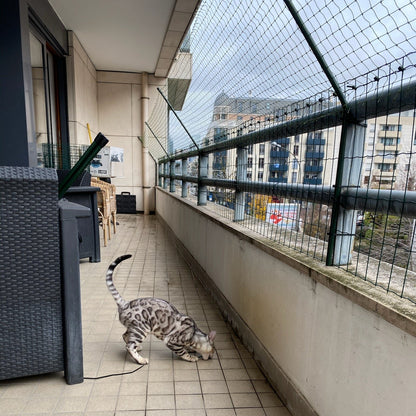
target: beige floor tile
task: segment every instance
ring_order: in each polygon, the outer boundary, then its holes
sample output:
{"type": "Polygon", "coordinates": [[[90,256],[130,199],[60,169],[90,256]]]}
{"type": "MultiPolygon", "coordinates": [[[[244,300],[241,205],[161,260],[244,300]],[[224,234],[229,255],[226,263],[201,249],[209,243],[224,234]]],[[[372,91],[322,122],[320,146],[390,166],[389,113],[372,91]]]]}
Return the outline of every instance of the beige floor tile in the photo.
{"type": "Polygon", "coordinates": [[[145,395],[146,393],[148,384],[144,382],[123,382],[121,385],[119,392],[119,395],[122,396],[145,395]]]}
{"type": "Polygon", "coordinates": [[[80,412],[84,411],[87,405],[89,398],[87,397],[60,397],[56,405],[55,410],[56,413],[62,412],[80,412]]]}
{"type": "Polygon", "coordinates": [[[190,394],[201,394],[201,388],[200,384],[194,381],[177,381],[179,382],[175,382],[174,389],[175,387],[175,394],[179,395],[190,394]]]}
{"type": "Polygon", "coordinates": [[[175,409],[175,396],[173,395],[153,395],[151,396],[147,396],[147,400],[146,409],[153,410],[166,410],[175,409]]]}
{"type": "Polygon", "coordinates": [[[246,408],[244,409],[236,409],[236,415],[239,416],[266,416],[264,409],[260,408],[246,408]]]}
{"type": "Polygon", "coordinates": [[[110,411],[114,411],[116,408],[118,397],[116,396],[105,396],[105,399],[101,396],[92,396],[89,400],[86,409],[87,412],[110,411]]]}
{"type": "Polygon", "coordinates": [[[118,399],[116,407],[117,411],[134,411],[145,410],[146,408],[146,396],[144,395],[136,395],[132,396],[120,396],[118,399]]]}
{"type": "Polygon", "coordinates": [[[0,414],[21,414],[26,406],[27,401],[24,397],[20,400],[16,400],[15,398],[3,398],[5,399],[0,399],[0,414]]]}
{"type": "Polygon", "coordinates": [[[204,408],[204,402],[202,396],[203,395],[198,394],[186,395],[176,394],[176,408],[179,409],[199,409],[204,408]]]}
{"type": "Polygon", "coordinates": [[[147,395],[151,395],[174,394],[174,385],[173,381],[171,382],[152,382],[148,383],[148,390],[147,395]]]}
{"type": "Polygon", "coordinates": [[[274,407],[270,408],[266,408],[264,409],[267,416],[291,416],[291,415],[288,410],[284,407],[274,407]]]}
{"type": "Polygon", "coordinates": [[[97,381],[92,388],[91,392],[91,396],[115,396],[119,394],[120,387],[121,383],[120,379],[113,382],[103,383],[99,382],[102,380],[97,381]]]}
{"type": "Polygon", "coordinates": [[[224,358],[222,359],[221,360],[221,365],[222,369],[226,370],[227,369],[241,369],[245,368],[243,361],[240,359],[228,359],[224,358]]]}
{"type": "Polygon", "coordinates": [[[14,383],[8,385],[1,383],[0,386],[0,398],[16,398],[27,397],[31,395],[35,389],[35,383],[14,383]]]}
{"type": "Polygon", "coordinates": [[[149,376],[148,381],[151,382],[164,382],[173,381],[173,370],[150,370],[149,372],[149,376]]]}
{"type": "Polygon", "coordinates": [[[257,407],[261,407],[261,404],[258,398],[256,393],[232,393],[231,395],[233,404],[235,408],[242,408],[257,407]]]}
{"type": "Polygon", "coordinates": [[[177,409],[176,412],[176,416],[206,416],[205,410],[203,409],[177,409]]]}
{"type": "Polygon", "coordinates": [[[205,394],[222,393],[228,393],[229,391],[226,382],[223,380],[216,380],[214,381],[201,381],[202,392],[205,394]]]}
{"type": "Polygon", "coordinates": [[[237,349],[234,348],[232,349],[217,350],[218,355],[220,358],[221,359],[240,359],[240,357],[239,353],[237,349]]]}
{"type": "Polygon", "coordinates": [[[227,383],[230,393],[254,393],[255,391],[254,387],[251,381],[247,380],[228,380],[227,383]]]}
{"type": "Polygon", "coordinates": [[[219,361],[215,355],[214,358],[209,360],[199,360],[196,364],[199,370],[206,370],[221,369],[221,366],[219,361]]]}
{"type": "Polygon", "coordinates": [[[199,381],[199,377],[198,372],[195,368],[191,370],[174,370],[174,378],[175,382],[178,381],[199,381]]]}
{"type": "Polygon", "coordinates": [[[205,409],[206,408],[215,408],[220,409],[233,408],[233,406],[230,395],[228,394],[204,394],[205,409]]]}
{"type": "Polygon", "coordinates": [[[224,380],[224,375],[222,371],[223,370],[199,370],[199,374],[201,382],[202,381],[222,380],[224,380]]]}
{"type": "Polygon", "coordinates": [[[45,413],[52,412],[55,408],[59,398],[40,398],[31,396],[28,400],[26,405],[22,413],[23,414],[31,413],[35,414],[40,413],[45,413]]]}
{"type": "MultiPolygon", "coordinates": [[[[147,415],[145,416],[175,416],[175,410],[147,410],[145,414],[147,415]]],[[[130,416],[130,414],[126,414],[126,416],[130,416]]],[[[119,414],[115,415],[117,416],[119,414]]]]}
{"type": "Polygon", "coordinates": [[[229,370],[224,370],[224,374],[227,381],[232,380],[249,380],[250,378],[248,372],[244,369],[231,369],[229,370]]]}
{"type": "Polygon", "coordinates": [[[207,409],[206,411],[207,416],[235,416],[236,414],[234,409],[207,409]]]}

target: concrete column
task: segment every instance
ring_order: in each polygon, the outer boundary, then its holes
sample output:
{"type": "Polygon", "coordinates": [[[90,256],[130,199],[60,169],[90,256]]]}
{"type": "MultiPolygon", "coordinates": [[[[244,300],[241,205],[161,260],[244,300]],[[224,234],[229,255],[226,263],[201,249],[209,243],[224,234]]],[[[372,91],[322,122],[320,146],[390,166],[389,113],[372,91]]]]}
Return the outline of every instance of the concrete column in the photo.
{"type": "MultiPolygon", "coordinates": [[[[163,189],[167,190],[167,186],[168,178],[166,176],[164,176],[163,181],[163,189]]],[[[168,162],[166,162],[163,164],[164,174],[167,175],[168,173],[168,162]]]]}
{"type": "MultiPolygon", "coordinates": [[[[248,152],[246,148],[242,147],[237,147],[237,170],[236,174],[237,182],[244,181],[247,179],[247,163],[248,155],[247,157],[248,152]]],[[[245,192],[236,191],[235,202],[234,221],[240,221],[244,220],[245,206],[245,192]]]]}
{"type": "Polygon", "coordinates": [[[169,165],[170,167],[170,182],[169,187],[170,192],[175,192],[176,190],[175,181],[173,177],[175,174],[175,161],[173,160],[172,159],[169,165]]]}
{"type": "Polygon", "coordinates": [[[149,167],[148,164],[149,152],[147,146],[147,142],[145,132],[146,125],[145,124],[148,118],[148,106],[149,102],[148,83],[148,75],[146,72],[142,72],[141,95],[141,126],[140,126],[142,146],[142,181],[143,203],[143,211],[146,216],[150,213],[149,202],[149,193],[151,187],[149,183],[148,172],[149,167]]]}
{"type": "MultiPolygon", "coordinates": [[[[360,180],[363,161],[366,127],[361,125],[353,124],[349,124],[346,128],[346,143],[344,159],[344,166],[342,174],[342,182],[341,186],[343,189],[348,188],[352,189],[360,187],[360,180]]],[[[350,263],[354,242],[356,227],[356,223],[357,211],[352,209],[345,209],[340,205],[338,216],[334,253],[334,258],[333,265],[345,265],[350,263]]]]}
{"type": "MultiPolygon", "coordinates": [[[[183,159],[182,160],[182,177],[186,177],[187,176],[188,160],[187,158],[183,159]]],[[[182,180],[182,192],[181,196],[184,198],[188,197],[187,196],[188,191],[187,186],[188,185],[186,181],[182,180]]]]}
{"type": "Polygon", "coordinates": [[[163,169],[164,165],[160,163],[158,165],[159,176],[158,174],[158,183],[161,188],[163,183],[162,177],[163,171],[163,169]]]}
{"type": "MultiPolygon", "coordinates": [[[[202,155],[202,153],[199,157],[199,170],[198,175],[199,179],[207,178],[208,174],[208,155],[202,155]]],[[[203,185],[202,186],[199,180],[198,187],[198,205],[202,205],[202,206],[207,204],[207,186],[203,185]]]]}

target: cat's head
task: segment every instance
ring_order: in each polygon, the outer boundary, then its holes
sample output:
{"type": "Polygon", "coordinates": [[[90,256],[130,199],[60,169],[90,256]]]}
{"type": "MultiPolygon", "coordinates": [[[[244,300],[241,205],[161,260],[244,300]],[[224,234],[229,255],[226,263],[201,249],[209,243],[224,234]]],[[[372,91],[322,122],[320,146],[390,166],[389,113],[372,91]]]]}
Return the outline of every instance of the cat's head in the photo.
{"type": "Polygon", "coordinates": [[[207,335],[202,333],[198,334],[193,347],[196,352],[201,355],[203,360],[207,360],[213,357],[215,349],[214,348],[214,340],[216,335],[216,331],[212,331],[207,335]]]}

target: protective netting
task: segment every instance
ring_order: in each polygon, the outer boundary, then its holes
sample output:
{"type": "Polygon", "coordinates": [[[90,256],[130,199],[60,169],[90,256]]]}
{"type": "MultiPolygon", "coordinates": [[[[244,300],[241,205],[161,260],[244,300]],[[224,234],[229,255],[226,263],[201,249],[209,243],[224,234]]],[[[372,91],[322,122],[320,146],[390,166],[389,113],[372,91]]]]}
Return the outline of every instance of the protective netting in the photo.
{"type": "MultiPolygon", "coordinates": [[[[331,90],[331,85],[285,3],[270,0],[258,1],[234,1],[226,2],[215,0],[202,2],[191,29],[191,47],[193,71],[192,81],[183,110],[178,113],[195,140],[203,145],[213,113],[216,98],[222,93],[228,96],[268,100],[287,100],[300,101],[320,94],[324,91],[331,90]]],[[[409,79],[415,76],[416,16],[416,7],[413,1],[323,1],[293,2],[293,5],[339,86],[347,97],[352,92],[367,92],[377,78],[377,89],[384,85],[391,88],[398,82],[402,82],[403,68],[407,68],[405,76],[409,79]]],[[[170,139],[172,150],[188,148],[191,142],[176,119],[172,117],[170,121],[170,139]]]]}
{"type": "MultiPolygon", "coordinates": [[[[353,1],[347,0],[317,1],[228,1],[202,1],[191,29],[192,81],[182,110],[177,113],[183,126],[171,112],[166,147],[175,177],[164,175],[164,186],[176,184],[177,191],[201,204],[205,203],[217,213],[272,240],[330,265],[336,265],[388,291],[416,302],[416,112],[416,3],[412,1],[353,1]],[[179,182],[183,163],[187,164],[187,178],[179,182]],[[208,202],[200,202],[202,187],[207,195],[208,202]],[[205,163],[207,172],[203,176],[198,168],[205,163]],[[185,132],[183,124],[192,137],[185,132]]],[[[148,124],[158,126],[161,118],[155,111],[148,124]]]]}

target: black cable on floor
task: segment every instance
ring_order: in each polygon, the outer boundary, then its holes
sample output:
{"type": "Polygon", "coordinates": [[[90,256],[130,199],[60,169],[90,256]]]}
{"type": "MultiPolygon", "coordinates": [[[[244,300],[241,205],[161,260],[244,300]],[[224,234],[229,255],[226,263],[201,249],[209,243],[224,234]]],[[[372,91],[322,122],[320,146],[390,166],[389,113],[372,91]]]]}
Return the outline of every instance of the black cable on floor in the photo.
{"type": "Polygon", "coordinates": [[[144,365],[142,365],[137,368],[136,369],[129,372],[120,373],[110,374],[102,376],[96,377],[84,377],[85,380],[96,380],[111,377],[115,376],[119,376],[126,375],[134,373],[144,367],[144,365]]]}

